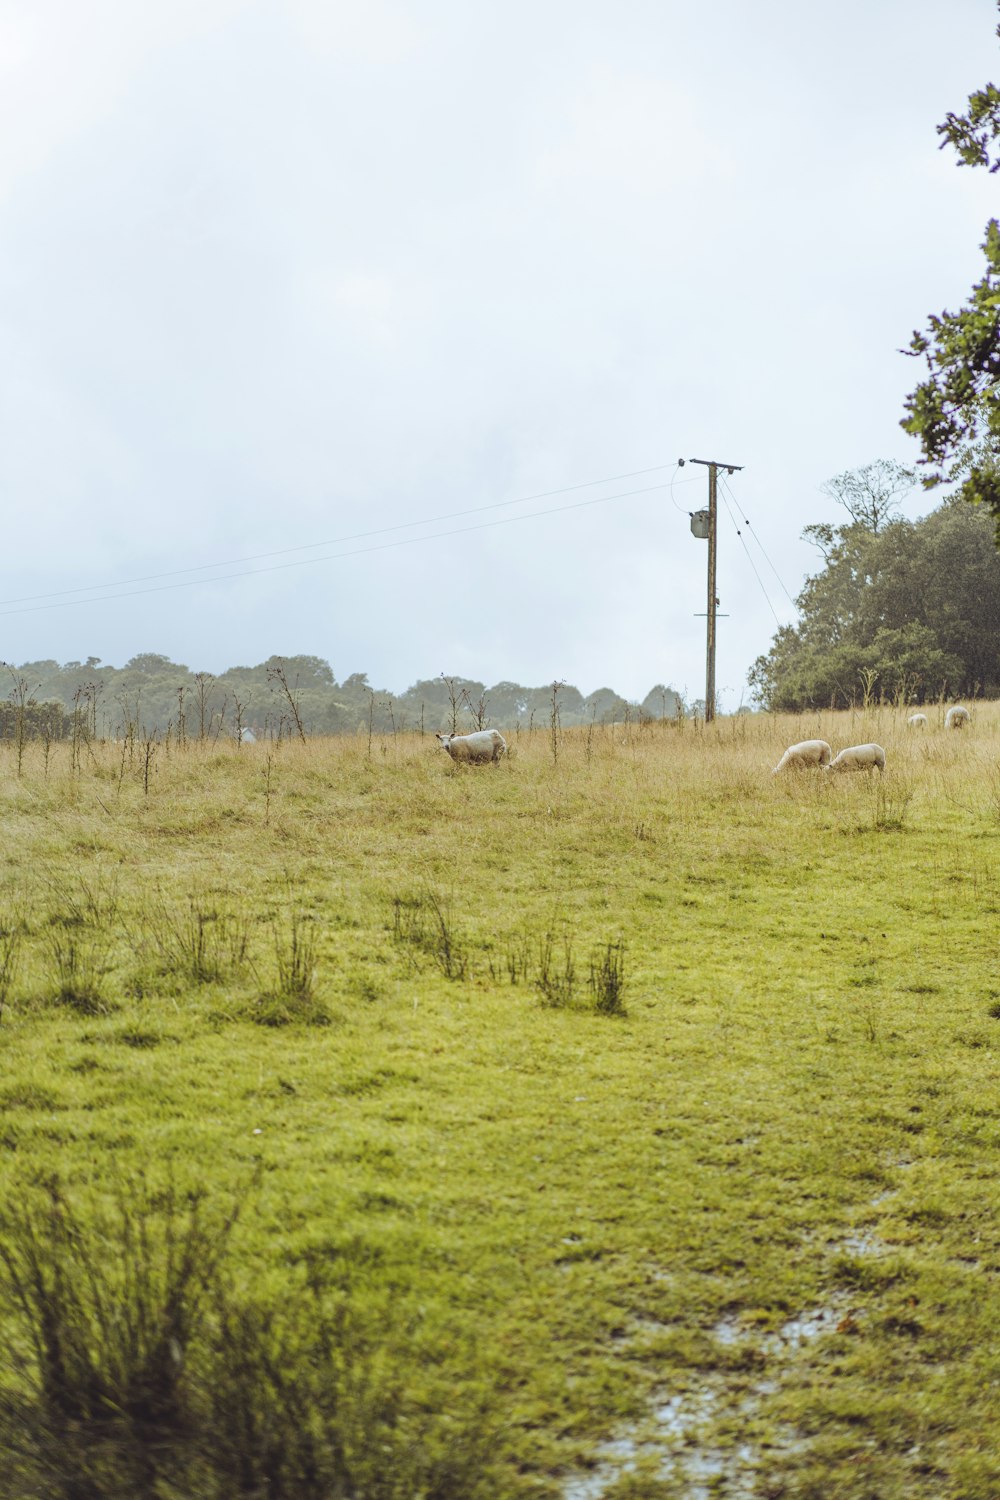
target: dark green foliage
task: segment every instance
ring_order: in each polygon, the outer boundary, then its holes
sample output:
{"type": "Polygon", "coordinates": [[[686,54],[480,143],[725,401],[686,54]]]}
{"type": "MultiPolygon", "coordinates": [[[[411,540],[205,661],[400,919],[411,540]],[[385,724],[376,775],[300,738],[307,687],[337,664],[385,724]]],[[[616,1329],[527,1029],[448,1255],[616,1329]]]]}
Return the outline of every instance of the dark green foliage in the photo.
{"type": "MultiPolygon", "coordinates": [[[[927,487],[949,479],[962,479],[961,493],[966,500],[987,506],[1000,529],[1000,400],[996,388],[1000,373],[1000,225],[991,218],[982,244],[986,269],[961,309],[930,317],[926,332],[914,332],[908,351],[925,362],[928,374],[905,401],[907,415],[900,424],[920,441],[927,487]]],[[[991,83],[971,95],[966,115],[949,114],[938,130],[942,145],[952,145],[961,165],[982,166],[994,173],[1000,165],[1000,91],[991,83]]]]}
{"type": "Polygon", "coordinates": [[[609,942],[590,962],[589,986],[598,1012],[608,1015],[623,1015],[625,1011],[623,996],[625,984],[625,944],[620,938],[617,942],[609,942]]]}
{"type": "Polygon", "coordinates": [[[62,703],[49,701],[43,702],[27,702],[21,707],[8,700],[0,701],[0,739],[16,739],[20,730],[28,740],[68,738],[72,727],[72,715],[62,703]]]}
{"type": "Polygon", "coordinates": [[[9,1500],[152,1500],[183,1495],[191,1500],[405,1500],[420,1495],[445,1500],[484,1500],[495,1493],[495,1426],[476,1393],[425,1408],[392,1377],[392,1327],[364,1328],[311,1274],[276,1305],[237,1292],[227,1267],[230,1240],[246,1197],[246,1189],[212,1212],[203,1192],[156,1191],[142,1180],[118,1188],[111,1208],[70,1202],[56,1180],[0,1210],[0,1310],[8,1340],[0,1393],[0,1492],[9,1500]]]}
{"type": "Polygon", "coordinates": [[[757,697],[770,710],[797,711],[807,707],[846,707],[862,699],[864,677],[873,674],[874,697],[891,701],[922,702],[945,695],[990,695],[1000,691],[1000,566],[988,517],[952,499],[917,523],[895,519],[876,534],[863,525],[808,527],[805,532],[825,553],[825,568],[808,580],[797,601],[802,621],[778,631],[767,655],[757,658],[748,677],[757,697]]]}
{"type": "Polygon", "coordinates": [[[94,1228],[67,1201],[59,1183],[52,1180],[42,1194],[32,1193],[0,1214],[0,1293],[6,1318],[13,1318],[21,1336],[11,1343],[13,1380],[0,1387],[0,1433],[12,1472],[3,1493],[42,1493],[13,1485],[35,1475],[54,1500],[100,1500],[115,1494],[152,1495],[157,1474],[176,1471],[196,1423],[189,1360],[209,1314],[210,1293],[217,1290],[219,1265],[239,1210],[238,1202],[213,1221],[206,1217],[202,1194],[183,1199],[172,1188],[158,1195],[142,1183],[119,1188],[114,1211],[94,1228]]]}
{"type": "Polygon", "coordinates": [[[553,932],[547,931],[539,938],[538,957],[535,985],[544,1004],[557,1008],[571,1007],[575,1002],[577,977],[572,948],[572,938],[568,932],[562,934],[561,942],[557,944],[553,932]]]}

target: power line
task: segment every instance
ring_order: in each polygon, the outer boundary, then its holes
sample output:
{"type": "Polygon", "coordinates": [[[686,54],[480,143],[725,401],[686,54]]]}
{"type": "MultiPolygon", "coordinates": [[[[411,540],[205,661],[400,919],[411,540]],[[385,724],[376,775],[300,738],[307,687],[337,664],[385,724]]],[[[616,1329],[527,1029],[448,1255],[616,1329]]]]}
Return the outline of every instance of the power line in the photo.
{"type": "MultiPolygon", "coordinates": [[[[743,507],[739,507],[739,512],[744,518],[744,523],[751,534],[783,591],[791,604],[795,607],[795,602],[773,564],[760,539],[756,533],[743,507]]],[[[727,483],[723,480],[724,485],[736,505],[735,495],[734,497],[727,483]]]]}
{"type": "MultiPolygon", "coordinates": [[[[0,600],[0,606],[33,603],[44,600],[65,598],[71,595],[110,589],[126,589],[138,584],[157,582],[162,579],[254,562],[326,546],[334,546],[475,514],[532,502],[537,500],[634,477],[639,477],[669,468],[678,469],[676,464],[655,466],[508,500],[405,522],[308,544],[303,544],[246,556],[104,583],[45,593],[0,600]]],[[[127,596],[121,595],[104,595],[111,598],[127,596]]],[[[3,610],[4,613],[26,612],[3,610]]],[[[243,576],[237,573],[225,577],[243,576]]],[[[457,534],[451,531],[440,535],[457,534]]],[[[552,514],[548,511],[537,514],[552,514]]]]}
{"type": "MultiPolygon", "coordinates": [[[[160,592],[172,591],[288,569],[376,552],[511,524],[650,493],[666,488],[666,483],[662,483],[611,495],[601,496],[539,511],[418,536],[399,539],[349,551],[270,565],[262,568],[245,569],[207,579],[192,579],[170,584],[159,584],[151,588],[139,588],[82,599],[72,599],[50,604],[29,604],[27,608],[9,609],[0,608],[0,617],[106,602],[160,592]]],[[[522,502],[500,502],[506,504],[522,502]]]]}
{"type": "MultiPolygon", "coordinates": [[[[684,509],[684,507],[677,502],[674,495],[674,491],[677,478],[677,474],[680,464],[677,464],[671,477],[670,486],[670,497],[673,507],[683,514],[691,515],[692,513],[684,509]]],[[[692,480],[686,480],[681,483],[690,483],[695,482],[692,480]]]]}
{"type": "Polygon", "coordinates": [[[743,547],[745,553],[767,603],[780,630],[781,623],[747,547],[740,528],[726,495],[723,493],[723,501],[743,547]]]}

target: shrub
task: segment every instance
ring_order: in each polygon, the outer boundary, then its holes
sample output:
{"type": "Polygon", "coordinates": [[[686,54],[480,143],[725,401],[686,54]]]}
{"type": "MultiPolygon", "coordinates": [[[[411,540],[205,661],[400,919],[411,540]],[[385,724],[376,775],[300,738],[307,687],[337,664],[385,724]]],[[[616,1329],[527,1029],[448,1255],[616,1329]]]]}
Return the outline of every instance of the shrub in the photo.
{"type": "Polygon", "coordinates": [[[432,889],[428,888],[418,894],[393,898],[393,936],[397,942],[431,958],[448,980],[464,980],[468,975],[470,964],[467,948],[447,904],[432,889]]]}
{"type": "Polygon", "coordinates": [[[598,1012],[609,1015],[622,1015],[625,1011],[623,996],[625,980],[624,970],[625,948],[623,939],[616,942],[608,942],[600,953],[590,960],[589,986],[598,1012]]]}
{"type": "Polygon", "coordinates": [[[485,1399],[436,1390],[432,1359],[419,1399],[407,1392],[394,1372],[407,1364],[392,1353],[395,1335],[390,1327],[366,1328],[312,1276],[275,1306],[236,1293],[230,1266],[232,1235],[248,1192],[242,1189],[221,1211],[210,1211],[204,1193],[156,1192],[143,1182],[118,1189],[112,1210],[73,1205],[55,1180],[41,1192],[28,1190],[0,1211],[0,1307],[9,1344],[0,1382],[0,1493],[9,1498],[45,1495],[47,1500],[150,1500],[183,1495],[193,1500],[409,1500],[418,1494],[440,1500],[488,1500],[497,1493],[495,1426],[485,1399]]]}
{"type": "Polygon", "coordinates": [[[157,956],[161,970],[181,981],[198,986],[223,981],[239,974],[246,964],[251,922],[245,916],[204,903],[191,896],[185,905],[171,904],[159,898],[146,914],[146,934],[157,956]]]}
{"type": "Polygon", "coordinates": [[[329,1024],[329,1015],[318,999],[316,987],[315,932],[312,919],[292,911],[284,928],[276,919],[272,922],[275,962],[274,980],[258,998],[253,1011],[253,1019],[263,1025],[278,1026],[299,1022],[311,1024],[329,1024]]]}
{"type": "Polygon", "coordinates": [[[558,1008],[570,1007],[574,1002],[576,986],[576,973],[572,950],[572,941],[568,933],[562,934],[561,957],[557,956],[555,939],[552,931],[547,931],[539,938],[538,962],[535,985],[545,1005],[558,1008]]]}

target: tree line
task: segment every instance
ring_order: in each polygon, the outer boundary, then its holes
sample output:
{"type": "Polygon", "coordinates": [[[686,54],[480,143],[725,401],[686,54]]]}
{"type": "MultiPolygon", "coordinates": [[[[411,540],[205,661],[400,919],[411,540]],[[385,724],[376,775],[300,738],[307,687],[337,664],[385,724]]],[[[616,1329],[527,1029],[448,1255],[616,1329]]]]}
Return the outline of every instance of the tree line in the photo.
{"type": "MultiPolygon", "coordinates": [[[[796,602],[801,615],[798,625],[780,628],[767,654],[757,657],[748,677],[757,702],[768,710],[797,711],[811,707],[842,708],[873,697],[900,703],[919,703],[944,697],[1000,696],[1000,557],[994,544],[994,523],[987,508],[970,506],[958,495],[916,522],[895,516],[893,495],[877,514],[862,499],[852,510],[845,497],[845,475],[831,482],[831,488],[848,508],[851,520],[838,527],[822,524],[807,526],[803,534],[821,551],[824,566],[807,580],[796,602]]],[[[882,466],[890,479],[906,472],[886,463],[882,466]]]]}
{"type": "Polygon", "coordinates": [[[118,668],[92,657],[60,664],[53,659],[5,665],[8,693],[0,703],[0,738],[65,738],[76,732],[101,737],[131,733],[203,740],[253,735],[276,738],[368,731],[378,733],[456,729],[461,732],[483,727],[549,726],[555,713],[561,726],[677,718],[689,712],[681,694],[672,687],[657,683],[640,703],[605,686],[587,695],[562,680],[531,688],[507,680],[489,686],[478,680],[446,675],[418,681],[399,695],[371,685],[367,673],[355,672],[338,682],[328,661],[314,655],[273,656],[254,666],[236,666],[218,674],[196,671],[156,653],[140,653],[118,668]]]}

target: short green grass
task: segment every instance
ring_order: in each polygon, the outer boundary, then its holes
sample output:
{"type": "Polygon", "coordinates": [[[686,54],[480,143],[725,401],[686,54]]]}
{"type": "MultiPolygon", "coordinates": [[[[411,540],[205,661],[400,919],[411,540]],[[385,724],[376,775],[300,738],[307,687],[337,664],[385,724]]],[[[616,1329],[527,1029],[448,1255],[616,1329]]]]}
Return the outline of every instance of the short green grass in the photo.
{"type": "MultiPolygon", "coordinates": [[[[198,1192],[210,1216],[243,1205],[225,1246],[227,1296],[245,1321],[296,1308],[282,1358],[306,1411],[335,1320],[340,1403],[330,1421],[352,1481],[313,1490],[251,1472],[232,1495],[535,1496],[996,1497],[1000,1492],[1000,1239],[995,1171],[1000,1130],[1000,706],[979,705],[971,731],[910,733],[894,710],[570,731],[554,751],[549,733],[509,733],[510,756],[494,768],[455,768],[428,736],[186,748],[158,746],[151,768],[127,746],[92,745],[74,770],[67,749],[0,755],[0,1153],[4,1244],[21,1244],[29,1221],[46,1245],[44,1182],[51,1182],[115,1297],[122,1202],[156,1221],[157,1205],[198,1192]],[[877,738],[889,753],[885,777],[770,776],[786,743],[820,734],[839,747],[877,738]]],[[[37,1361],[8,1280],[3,1315],[11,1350],[0,1413],[37,1384],[37,1361]]],[[[39,1490],[29,1454],[10,1468],[4,1494],[75,1493],[64,1473],[39,1490]]],[[[136,1494],[180,1495],[154,1467],[128,1480],[136,1494]]],[[[88,1478],[94,1500],[124,1493],[111,1461],[88,1478]]],[[[186,1494],[226,1494],[207,1473],[186,1494]]]]}

